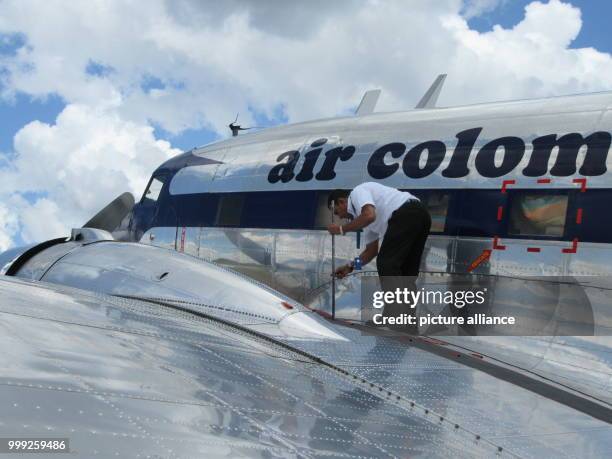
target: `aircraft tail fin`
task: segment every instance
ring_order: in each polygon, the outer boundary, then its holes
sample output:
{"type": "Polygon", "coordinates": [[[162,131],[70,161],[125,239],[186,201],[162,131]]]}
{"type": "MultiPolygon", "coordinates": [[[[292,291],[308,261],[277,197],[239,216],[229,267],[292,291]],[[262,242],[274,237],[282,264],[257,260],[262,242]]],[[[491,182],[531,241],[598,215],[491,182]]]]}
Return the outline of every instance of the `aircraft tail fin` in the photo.
{"type": "Polygon", "coordinates": [[[433,83],[416,106],[415,108],[418,109],[435,108],[440,93],[443,85],[448,74],[440,74],[433,83]]]}
{"type": "Polygon", "coordinates": [[[360,116],[367,115],[373,113],[380,95],[381,91],[380,89],[376,89],[372,90],[369,90],[365,92],[359,105],[355,113],[356,116],[360,116]]]}

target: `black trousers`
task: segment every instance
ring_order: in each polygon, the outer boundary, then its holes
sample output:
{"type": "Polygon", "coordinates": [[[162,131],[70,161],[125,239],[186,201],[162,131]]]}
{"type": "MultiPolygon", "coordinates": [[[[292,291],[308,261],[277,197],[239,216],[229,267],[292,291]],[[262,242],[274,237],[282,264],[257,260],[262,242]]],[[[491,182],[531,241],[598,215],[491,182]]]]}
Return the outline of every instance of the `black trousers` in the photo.
{"type": "MultiPolygon", "coordinates": [[[[377,256],[377,269],[383,291],[395,291],[401,289],[416,290],[416,279],[418,275],[422,256],[431,225],[431,217],[425,206],[418,201],[409,201],[393,212],[377,256]]],[[[385,306],[383,315],[397,317],[404,313],[416,317],[416,304],[414,309],[403,303],[390,303],[385,306]]],[[[413,334],[418,334],[418,327],[414,326],[399,326],[403,331],[413,334]]]]}
{"type": "Polygon", "coordinates": [[[420,201],[409,201],[393,212],[388,222],[388,227],[379,250],[377,258],[377,269],[379,276],[418,276],[422,256],[426,240],[429,234],[431,223],[431,218],[425,206],[420,201]]]}

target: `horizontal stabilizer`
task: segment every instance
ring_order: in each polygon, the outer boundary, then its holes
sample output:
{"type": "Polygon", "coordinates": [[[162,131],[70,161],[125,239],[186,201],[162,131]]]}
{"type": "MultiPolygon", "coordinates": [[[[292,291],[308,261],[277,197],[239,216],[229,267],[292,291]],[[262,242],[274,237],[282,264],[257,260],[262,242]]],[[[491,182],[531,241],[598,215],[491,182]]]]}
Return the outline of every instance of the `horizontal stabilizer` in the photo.
{"type": "Polygon", "coordinates": [[[415,109],[435,108],[440,93],[445,80],[448,74],[440,74],[436,79],[428,90],[416,106],[415,109]]]}
{"type": "Polygon", "coordinates": [[[373,113],[380,95],[381,91],[380,89],[366,91],[355,113],[356,116],[360,116],[367,115],[373,113]]]}

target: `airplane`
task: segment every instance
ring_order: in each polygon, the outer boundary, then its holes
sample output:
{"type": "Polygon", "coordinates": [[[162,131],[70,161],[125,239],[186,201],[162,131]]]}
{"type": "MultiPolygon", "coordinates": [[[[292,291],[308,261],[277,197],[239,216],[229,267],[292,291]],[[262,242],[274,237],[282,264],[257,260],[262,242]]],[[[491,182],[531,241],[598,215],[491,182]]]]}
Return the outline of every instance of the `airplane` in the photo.
{"type": "MultiPolygon", "coordinates": [[[[63,421],[51,431],[72,432],[79,451],[125,456],[127,450],[172,457],[211,455],[342,456],[510,456],[605,457],[612,451],[612,373],[609,258],[612,218],[603,210],[612,193],[609,174],[612,115],[612,92],[441,108],[435,106],[446,76],[440,75],[413,110],[394,113],[374,113],[380,91],[367,91],[354,116],[305,122],[254,131],[188,151],[163,163],[153,174],[138,204],[129,193],[123,194],[69,236],[0,253],[4,350],[5,368],[20,361],[18,370],[0,378],[7,415],[24,421],[6,423],[15,432],[40,432],[56,418],[63,421]],[[325,228],[332,220],[326,196],[335,188],[349,189],[368,180],[411,191],[427,205],[434,221],[422,263],[423,281],[449,287],[463,282],[496,292],[487,307],[523,314],[529,327],[519,336],[451,336],[448,329],[413,338],[367,327],[360,303],[361,285],[374,273],[365,270],[338,282],[331,300],[332,240],[325,228]],[[93,402],[93,411],[77,415],[93,402]],[[105,415],[122,427],[110,427],[105,415]],[[79,401],[63,393],[79,393],[79,401]],[[332,301],[337,308],[329,321],[332,301]],[[65,396],[66,406],[54,400],[65,396]],[[104,441],[117,437],[116,446],[104,441]]],[[[361,236],[357,233],[334,239],[335,258],[348,261],[360,252],[361,236]]]]}

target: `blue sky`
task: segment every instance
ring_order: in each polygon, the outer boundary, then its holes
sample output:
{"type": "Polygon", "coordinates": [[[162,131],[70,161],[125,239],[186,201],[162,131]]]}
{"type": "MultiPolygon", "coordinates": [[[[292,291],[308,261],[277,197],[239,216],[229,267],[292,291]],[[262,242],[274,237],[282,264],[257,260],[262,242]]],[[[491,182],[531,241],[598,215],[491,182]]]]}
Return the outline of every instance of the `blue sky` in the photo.
{"type": "MultiPolygon", "coordinates": [[[[67,104],[58,96],[52,94],[44,98],[35,98],[22,94],[18,94],[9,101],[0,101],[0,154],[9,154],[13,148],[13,140],[16,133],[25,125],[36,120],[53,125],[57,116],[67,104]]],[[[211,142],[220,139],[220,136],[211,130],[201,129],[188,129],[178,134],[173,134],[165,130],[155,123],[150,123],[153,125],[156,138],[169,141],[174,147],[185,151],[211,142]]],[[[254,119],[256,127],[267,127],[287,122],[286,116],[278,109],[272,119],[251,108],[251,112],[254,119]]],[[[88,74],[101,76],[109,74],[113,70],[92,61],[86,70],[88,74]]],[[[156,78],[152,78],[142,84],[143,89],[148,90],[156,88],[161,88],[165,86],[156,78]]],[[[17,46],[5,46],[0,48],[0,54],[13,54],[17,46]]],[[[238,124],[247,127],[242,121],[238,112],[238,124]]],[[[228,124],[235,119],[228,119],[228,124]]]]}
{"type": "MultiPolygon", "coordinates": [[[[610,21],[612,17],[612,2],[604,0],[570,0],[571,4],[581,9],[582,14],[583,26],[579,35],[574,42],[571,47],[575,48],[594,47],[603,52],[612,53],[612,40],[609,33],[610,21]]],[[[533,0],[507,0],[490,13],[486,13],[479,17],[470,20],[468,25],[481,32],[489,31],[495,23],[505,28],[510,28],[524,17],[524,7],[533,0]]]]}
{"type": "MultiPolygon", "coordinates": [[[[59,97],[50,96],[43,99],[36,99],[23,95],[18,95],[11,102],[0,101],[0,152],[6,153],[12,151],[13,139],[17,131],[30,121],[37,120],[52,124],[65,105],[59,97]]],[[[594,47],[601,51],[612,53],[612,41],[608,32],[609,20],[612,16],[612,2],[598,1],[572,0],[571,3],[582,10],[583,27],[572,48],[594,47]]],[[[523,18],[525,5],[529,4],[532,0],[509,0],[504,2],[493,11],[471,19],[469,25],[482,33],[491,29],[496,23],[506,28],[510,28],[523,18]]],[[[201,129],[188,129],[175,136],[154,124],[156,138],[168,140],[173,147],[185,150],[217,140],[219,136],[212,131],[201,129]]],[[[0,41],[0,54],[13,54],[17,48],[23,44],[23,39],[18,36],[12,36],[0,41]]],[[[287,118],[279,114],[276,118],[270,119],[260,114],[254,114],[258,126],[268,126],[284,122],[287,118]]],[[[113,71],[93,61],[87,68],[89,74],[104,75],[113,71]]],[[[153,78],[144,85],[152,88],[159,87],[157,79],[153,78]]]]}

